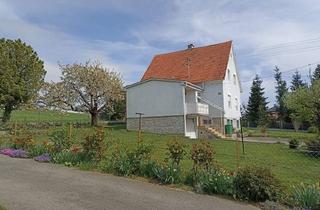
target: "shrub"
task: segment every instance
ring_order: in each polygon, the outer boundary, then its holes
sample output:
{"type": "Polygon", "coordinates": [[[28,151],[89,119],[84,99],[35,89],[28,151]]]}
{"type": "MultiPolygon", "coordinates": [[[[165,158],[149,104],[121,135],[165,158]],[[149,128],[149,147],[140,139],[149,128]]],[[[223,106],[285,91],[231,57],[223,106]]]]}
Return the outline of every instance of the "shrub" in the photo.
{"type": "Polygon", "coordinates": [[[307,147],[307,149],[312,155],[316,156],[320,156],[320,137],[317,137],[317,139],[312,139],[305,142],[307,147]]]}
{"type": "Polygon", "coordinates": [[[167,154],[170,160],[175,166],[179,166],[180,162],[185,154],[185,146],[184,142],[180,139],[174,139],[176,140],[169,141],[167,144],[168,154],[167,154]]]}
{"type": "Polygon", "coordinates": [[[119,148],[119,146],[116,146],[116,149],[112,152],[111,156],[106,159],[108,160],[103,161],[103,162],[100,167],[103,171],[111,172],[116,174],[118,175],[129,176],[134,174],[136,175],[141,173],[140,171],[143,167],[143,165],[147,163],[150,159],[151,149],[152,151],[152,146],[148,144],[142,143],[144,142],[139,142],[136,146],[136,147],[130,150],[128,150],[125,148],[119,148]]]}
{"type": "Polygon", "coordinates": [[[292,197],[296,205],[303,208],[310,209],[320,209],[320,184],[319,183],[312,185],[308,185],[300,184],[300,185],[293,188],[293,193],[292,197]]]}
{"type": "Polygon", "coordinates": [[[84,142],[82,142],[83,152],[91,159],[96,161],[100,161],[102,157],[106,147],[104,141],[104,131],[102,127],[96,130],[95,134],[87,136],[85,138],[84,142]]]}
{"type": "Polygon", "coordinates": [[[191,158],[193,161],[193,169],[196,170],[199,168],[202,168],[209,169],[210,164],[211,165],[215,154],[213,148],[209,142],[204,140],[199,140],[201,141],[198,141],[192,145],[191,154],[191,158]]]}
{"type": "Polygon", "coordinates": [[[61,130],[57,130],[53,132],[53,133],[49,135],[49,138],[52,143],[52,152],[60,152],[63,150],[69,149],[72,144],[72,140],[67,131],[66,128],[62,128],[61,130]]]}
{"type": "Polygon", "coordinates": [[[28,154],[30,157],[34,157],[39,156],[43,154],[48,152],[48,150],[44,147],[46,146],[39,144],[38,144],[34,145],[35,146],[29,148],[28,150],[28,154]]]}
{"type": "Polygon", "coordinates": [[[299,140],[295,138],[294,138],[290,140],[289,143],[289,148],[292,149],[297,149],[299,146],[299,140]]]}
{"type": "Polygon", "coordinates": [[[69,150],[63,150],[63,151],[56,153],[51,154],[51,158],[52,162],[59,164],[63,164],[67,166],[73,166],[77,165],[82,162],[86,162],[88,161],[87,156],[83,153],[74,153],[69,150]]]}
{"type": "Polygon", "coordinates": [[[180,167],[177,167],[172,164],[164,163],[157,163],[152,165],[152,178],[156,179],[158,181],[162,184],[172,184],[181,182],[182,173],[180,167]]]}
{"type": "Polygon", "coordinates": [[[34,146],[35,142],[31,133],[26,133],[18,136],[13,137],[11,141],[11,147],[17,149],[28,149],[34,146]]]}
{"type": "Polygon", "coordinates": [[[271,172],[269,169],[251,166],[249,166],[239,169],[234,179],[234,187],[236,195],[238,198],[257,202],[258,201],[273,200],[277,200],[280,194],[281,190],[280,183],[271,172]]]}
{"type": "Polygon", "coordinates": [[[317,133],[318,130],[317,127],[313,126],[310,126],[307,131],[309,133],[317,133]]]}
{"type": "Polygon", "coordinates": [[[197,192],[202,192],[210,194],[232,195],[233,195],[234,190],[233,189],[233,176],[225,170],[221,169],[211,169],[208,171],[203,171],[199,172],[195,181],[194,186],[197,192]]]}

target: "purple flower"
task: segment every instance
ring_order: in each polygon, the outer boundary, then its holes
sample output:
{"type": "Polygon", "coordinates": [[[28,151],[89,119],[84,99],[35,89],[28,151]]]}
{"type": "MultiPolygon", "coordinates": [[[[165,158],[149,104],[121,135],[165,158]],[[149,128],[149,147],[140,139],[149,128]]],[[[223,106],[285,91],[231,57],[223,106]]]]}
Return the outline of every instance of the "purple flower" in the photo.
{"type": "Polygon", "coordinates": [[[11,156],[14,150],[9,148],[5,148],[5,149],[0,150],[0,154],[7,155],[7,156],[11,156]]]}
{"type": "Polygon", "coordinates": [[[41,155],[34,158],[35,161],[42,162],[50,162],[51,160],[51,158],[49,154],[47,153],[45,153],[41,155]]]}
{"type": "Polygon", "coordinates": [[[28,158],[27,152],[26,151],[21,149],[16,149],[18,150],[13,150],[12,153],[8,156],[15,158],[28,158]]]}

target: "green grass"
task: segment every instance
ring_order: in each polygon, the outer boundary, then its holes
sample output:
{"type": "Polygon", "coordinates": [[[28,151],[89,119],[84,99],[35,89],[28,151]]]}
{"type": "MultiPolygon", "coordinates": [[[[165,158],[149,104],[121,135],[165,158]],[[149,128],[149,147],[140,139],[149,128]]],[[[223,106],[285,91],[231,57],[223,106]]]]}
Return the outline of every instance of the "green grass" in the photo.
{"type": "MultiPolygon", "coordinates": [[[[216,162],[227,169],[234,171],[239,166],[249,165],[256,164],[254,165],[269,167],[282,182],[288,186],[302,182],[309,183],[313,183],[320,180],[320,158],[312,158],[294,150],[289,149],[287,145],[281,144],[249,143],[245,142],[245,154],[242,154],[240,144],[240,153],[239,160],[237,160],[237,142],[226,140],[214,140],[212,144],[216,153],[215,158],[216,162]]],[[[64,113],[53,111],[14,111],[11,120],[12,122],[16,121],[21,123],[26,122],[44,122],[61,121],[66,122],[89,121],[89,115],[85,114],[78,114],[64,113]]],[[[166,143],[170,140],[178,137],[173,135],[164,135],[147,133],[143,133],[143,142],[154,144],[154,150],[152,154],[152,158],[158,160],[163,160],[166,156],[166,143]]],[[[122,126],[116,125],[106,129],[107,139],[112,138],[114,142],[118,142],[129,148],[135,145],[137,138],[137,132],[129,132],[122,126]]],[[[303,132],[297,132],[285,130],[268,130],[268,137],[285,138],[291,138],[295,137],[301,139],[314,138],[315,134],[303,132]]],[[[78,129],[74,128],[71,133],[79,142],[87,135],[93,132],[93,128],[84,128],[78,129]]],[[[38,130],[35,137],[37,141],[47,140],[50,133],[55,129],[61,129],[59,127],[46,130],[38,130]]],[[[192,161],[187,157],[182,163],[183,170],[189,170],[192,166],[192,161]]],[[[263,136],[258,129],[245,129],[246,132],[250,132],[251,136],[263,136]]],[[[187,145],[187,151],[190,152],[192,143],[196,140],[192,140],[178,136],[180,138],[183,138],[187,145]]],[[[0,140],[4,140],[2,136],[0,140]]]]}
{"type": "MultiPolygon", "coordinates": [[[[308,183],[314,183],[320,179],[320,158],[313,158],[295,150],[289,149],[288,145],[282,144],[250,143],[245,141],[245,154],[242,154],[242,149],[241,144],[231,140],[215,140],[211,141],[215,151],[215,160],[219,165],[232,171],[236,170],[237,166],[254,165],[266,167],[269,167],[272,171],[287,187],[301,182],[308,183]],[[237,148],[239,148],[239,160],[237,157],[237,148]]],[[[142,137],[144,142],[151,143],[154,147],[152,154],[152,158],[156,160],[163,160],[166,156],[166,145],[169,140],[176,138],[183,138],[186,143],[186,149],[189,153],[192,144],[195,140],[188,139],[181,136],[153,134],[149,133],[143,133],[142,137]]],[[[135,132],[126,131],[124,126],[115,125],[106,129],[107,140],[119,143],[127,148],[133,147],[136,143],[137,139],[137,133],[135,132]]],[[[82,140],[87,135],[93,132],[93,128],[83,128],[79,129],[73,129],[72,134],[77,141],[82,140]]],[[[185,171],[192,169],[192,162],[188,156],[182,162],[182,166],[185,171]]],[[[36,140],[40,141],[48,139],[48,134],[51,132],[44,132],[36,136],[36,140]]]]}
{"type": "MultiPolygon", "coordinates": [[[[266,135],[267,137],[280,138],[295,138],[303,140],[304,139],[310,139],[315,137],[316,135],[317,134],[300,131],[296,132],[293,130],[286,129],[278,130],[269,130],[271,129],[267,130],[266,135]]],[[[261,133],[259,129],[255,128],[244,128],[244,132],[245,132],[251,137],[261,137],[266,136],[262,133],[261,133]]]]}
{"type": "MultiPolygon", "coordinates": [[[[88,114],[69,113],[56,111],[49,111],[40,110],[42,111],[30,110],[16,110],[12,112],[12,113],[10,121],[13,122],[24,123],[29,122],[27,123],[34,122],[79,122],[88,121],[89,123],[90,117],[88,114]]],[[[2,112],[0,109],[0,116],[2,116],[2,112]]]]}
{"type": "Polygon", "coordinates": [[[0,205],[0,210],[7,210],[7,209],[0,205]]]}

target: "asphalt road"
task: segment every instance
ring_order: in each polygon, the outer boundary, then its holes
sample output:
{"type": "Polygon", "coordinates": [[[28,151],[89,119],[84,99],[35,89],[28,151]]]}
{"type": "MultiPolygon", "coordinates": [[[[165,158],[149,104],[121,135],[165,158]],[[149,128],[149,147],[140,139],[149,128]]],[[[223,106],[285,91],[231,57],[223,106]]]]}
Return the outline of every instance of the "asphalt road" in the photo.
{"type": "Polygon", "coordinates": [[[0,155],[0,204],[11,210],[23,210],[72,209],[107,209],[118,210],[123,209],[138,210],[149,209],[202,210],[206,209],[249,210],[259,209],[253,206],[212,196],[201,195],[141,181],[94,172],[82,171],[52,164],[38,163],[29,159],[15,159],[0,155]]]}

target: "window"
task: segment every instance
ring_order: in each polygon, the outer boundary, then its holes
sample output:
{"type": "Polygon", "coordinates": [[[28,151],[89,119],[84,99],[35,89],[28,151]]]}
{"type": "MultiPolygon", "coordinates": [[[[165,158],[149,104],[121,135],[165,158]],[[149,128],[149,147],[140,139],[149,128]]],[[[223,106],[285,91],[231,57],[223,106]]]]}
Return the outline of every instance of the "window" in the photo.
{"type": "Polygon", "coordinates": [[[231,108],[231,95],[228,95],[228,106],[230,110],[231,108]]]}
{"type": "Polygon", "coordinates": [[[238,112],[239,107],[238,103],[238,99],[236,97],[235,100],[235,108],[238,112]]]}
{"type": "Polygon", "coordinates": [[[236,74],[233,74],[233,82],[235,86],[237,82],[236,80],[238,80],[236,78],[236,74]]]}
{"type": "Polygon", "coordinates": [[[228,69],[227,75],[229,82],[230,80],[230,69],[228,69]]]}

